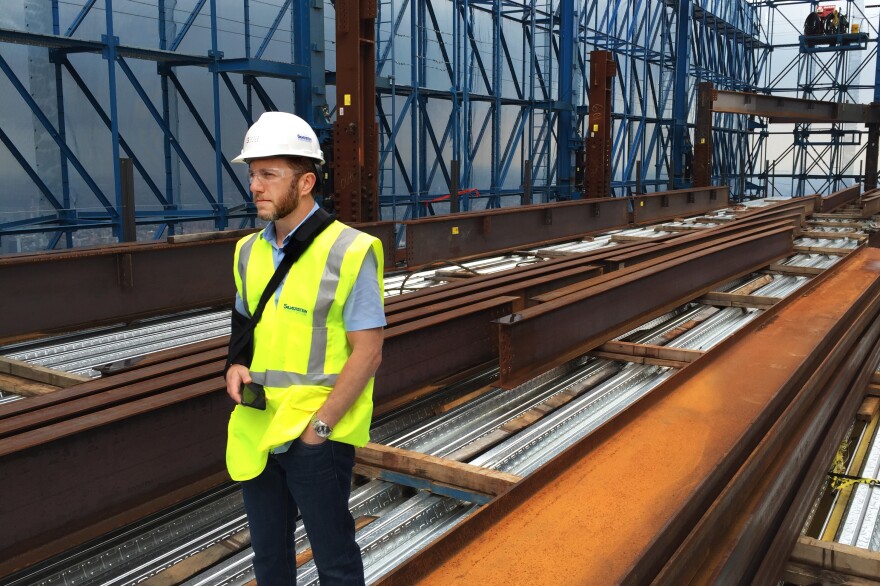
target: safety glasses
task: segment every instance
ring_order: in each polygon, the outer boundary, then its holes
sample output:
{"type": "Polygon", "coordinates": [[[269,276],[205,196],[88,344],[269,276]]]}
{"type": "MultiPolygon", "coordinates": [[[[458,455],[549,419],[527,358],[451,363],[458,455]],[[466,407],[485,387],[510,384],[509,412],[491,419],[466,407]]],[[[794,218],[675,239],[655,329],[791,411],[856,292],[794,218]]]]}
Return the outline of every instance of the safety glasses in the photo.
{"type": "Polygon", "coordinates": [[[257,179],[262,183],[266,184],[274,182],[293,175],[293,171],[290,169],[278,168],[261,168],[254,170],[249,170],[248,173],[249,182],[252,183],[257,179]]]}

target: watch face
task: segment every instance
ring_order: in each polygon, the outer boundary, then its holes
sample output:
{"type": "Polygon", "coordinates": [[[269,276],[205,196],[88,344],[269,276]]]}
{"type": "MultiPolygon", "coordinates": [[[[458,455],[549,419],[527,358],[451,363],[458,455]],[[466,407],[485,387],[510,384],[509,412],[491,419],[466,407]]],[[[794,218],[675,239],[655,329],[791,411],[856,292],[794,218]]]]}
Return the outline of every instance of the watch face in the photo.
{"type": "Polygon", "coordinates": [[[327,438],[331,433],[331,428],[327,425],[320,421],[316,421],[314,425],[314,429],[317,435],[322,438],[327,438]]]}

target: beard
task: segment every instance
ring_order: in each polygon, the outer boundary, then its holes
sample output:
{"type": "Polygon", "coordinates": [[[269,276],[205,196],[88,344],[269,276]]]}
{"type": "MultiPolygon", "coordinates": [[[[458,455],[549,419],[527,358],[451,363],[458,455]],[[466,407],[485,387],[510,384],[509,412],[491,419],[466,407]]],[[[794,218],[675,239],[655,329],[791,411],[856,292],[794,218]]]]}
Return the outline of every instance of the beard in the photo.
{"type": "Polygon", "coordinates": [[[261,220],[268,221],[276,221],[285,217],[295,211],[299,204],[300,198],[296,185],[292,182],[286,194],[273,205],[273,210],[257,214],[261,220]]]}

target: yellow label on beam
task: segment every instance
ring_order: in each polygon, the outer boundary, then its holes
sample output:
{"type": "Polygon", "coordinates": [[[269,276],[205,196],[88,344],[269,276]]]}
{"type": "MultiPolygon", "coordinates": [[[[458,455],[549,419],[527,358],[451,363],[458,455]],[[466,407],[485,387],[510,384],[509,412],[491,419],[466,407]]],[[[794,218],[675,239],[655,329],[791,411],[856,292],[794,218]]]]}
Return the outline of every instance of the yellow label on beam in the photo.
{"type": "Polygon", "coordinates": [[[346,106],[350,106],[351,104],[351,94],[344,94],[344,105],[346,106]]]}
{"type": "Polygon", "coordinates": [[[454,226],[454,227],[451,228],[451,231],[453,235],[458,235],[459,233],[459,228],[454,226]]]}

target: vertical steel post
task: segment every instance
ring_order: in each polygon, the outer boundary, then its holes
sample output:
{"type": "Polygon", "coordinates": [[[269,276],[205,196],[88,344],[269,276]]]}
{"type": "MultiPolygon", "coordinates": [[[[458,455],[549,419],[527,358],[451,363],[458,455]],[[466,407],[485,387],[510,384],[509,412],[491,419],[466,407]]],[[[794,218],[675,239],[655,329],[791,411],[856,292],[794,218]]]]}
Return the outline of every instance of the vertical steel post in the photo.
{"type": "MultiPolygon", "coordinates": [[[[169,204],[168,209],[174,209],[175,184],[174,177],[174,166],[172,156],[171,140],[169,135],[163,133],[163,152],[165,172],[165,196],[169,204]]],[[[170,100],[169,71],[167,64],[159,64],[158,68],[162,98],[162,117],[167,127],[172,129],[171,118],[172,105],[170,100]]],[[[168,21],[165,4],[165,0],[159,0],[159,48],[166,51],[168,47],[168,21]]],[[[168,222],[167,227],[168,235],[174,235],[176,231],[174,222],[168,222]]]]}
{"type": "MultiPolygon", "coordinates": [[[[559,198],[565,200],[571,198],[573,189],[573,170],[572,159],[580,145],[575,144],[574,137],[575,126],[573,85],[574,77],[574,59],[576,38],[575,34],[577,13],[574,0],[561,0],[559,7],[559,112],[557,120],[558,143],[557,158],[557,181],[559,198]]],[[[608,103],[610,116],[610,99],[608,103]]]]}
{"type": "Polygon", "coordinates": [[[524,161],[523,174],[523,192],[521,205],[530,205],[532,202],[532,164],[531,160],[524,161]]]}
{"type": "Polygon", "coordinates": [[[325,63],[324,54],[324,3],[315,1],[300,1],[292,3],[292,33],[293,62],[307,67],[310,72],[309,79],[298,79],[294,84],[296,112],[319,132],[323,129],[324,132],[319,134],[319,138],[323,141],[328,130],[324,111],[326,107],[325,63]]]}
{"type": "MultiPolygon", "coordinates": [[[[218,230],[224,230],[228,225],[227,208],[224,204],[223,189],[223,160],[221,134],[221,121],[219,75],[217,67],[211,67],[214,119],[215,163],[216,197],[215,225],[218,230]]],[[[219,50],[218,43],[217,16],[217,0],[211,0],[210,4],[211,14],[210,18],[211,26],[211,41],[212,47],[210,55],[216,65],[223,55],[219,50]]]]}
{"type": "Polygon", "coordinates": [[[121,220],[122,233],[121,240],[125,242],[133,242],[137,241],[134,185],[133,161],[129,158],[120,158],[118,163],[122,187],[122,197],[121,220]]]}
{"type": "Polygon", "coordinates": [[[612,90],[613,79],[616,74],[616,65],[612,53],[608,51],[592,51],[590,55],[590,96],[587,139],[586,144],[585,197],[590,198],[608,197],[611,192],[611,158],[612,142],[611,138],[612,90]]]}
{"type": "MultiPolygon", "coordinates": [[[[878,156],[880,156],[880,123],[874,122],[868,124],[868,137],[865,154],[865,164],[864,187],[865,191],[877,188],[878,182],[878,156]]],[[[873,101],[871,105],[875,115],[880,109],[880,59],[877,59],[875,65],[875,80],[873,101]]],[[[880,49],[880,36],[877,40],[878,51],[880,49]]]]}
{"type": "MultiPolygon", "coordinates": [[[[251,59],[250,18],[250,0],[244,0],[243,7],[244,11],[243,20],[244,33],[245,55],[247,59],[251,59]]],[[[253,89],[251,84],[247,83],[247,78],[245,75],[244,82],[245,80],[247,110],[252,120],[253,118],[253,89]]]]}
{"type": "Polygon", "coordinates": [[[763,189],[764,197],[769,197],[770,195],[768,190],[769,186],[769,172],[770,170],[769,159],[765,159],[764,182],[763,189]]]}
{"type": "Polygon", "coordinates": [[[491,72],[492,78],[492,125],[490,171],[490,195],[487,207],[500,207],[500,191],[501,157],[502,108],[501,95],[503,90],[501,73],[502,63],[501,29],[502,23],[502,15],[501,0],[493,0],[492,7],[493,42],[492,55],[493,59],[491,72]]]}
{"type": "MultiPolygon", "coordinates": [[[[54,64],[57,116],[57,128],[62,141],[67,142],[66,133],[62,69],[66,56],[50,49],[49,54],[49,61],[54,64]]],[[[76,212],[71,207],[70,187],[68,161],[64,155],[60,153],[60,162],[63,210],[59,212],[61,226],[67,226],[75,223],[76,212]]],[[[52,0],[53,34],[57,36],[61,35],[60,28],[60,13],[58,0],[52,0]]],[[[73,248],[73,230],[67,228],[64,232],[66,248],[73,248]]]]}
{"type": "Polygon", "coordinates": [[[714,100],[714,88],[712,82],[703,82],[698,85],[696,123],[694,153],[694,187],[706,187],[711,185],[712,143],[712,104],[714,100]]]}
{"type": "Polygon", "coordinates": [[[450,213],[457,213],[460,211],[459,198],[459,162],[457,159],[453,159],[450,164],[450,204],[450,213]]]}
{"type": "MultiPolygon", "coordinates": [[[[417,153],[417,161],[416,165],[419,169],[419,180],[413,184],[418,188],[418,198],[421,202],[423,197],[429,195],[430,183],[430,176],[428,162],[428,146],[430,139],[428,128],[430,123],[427,105],[429,97],[427,92],[415,91],[413,106],[418,112],[418,134],[419,138],[417,148],[413,153],[417,153]]],[[[413,29],[417,48],[413,55],[416,68],[416,73],[413,83],[417,88],[428,87],[428,38],[426,1],[419,1],[413,8],[415,13],[417,26],[413,29]]]]}
{"type": "MultiPolygon", "coordinates": [[[[471,186],[473,163],[472,151],[473,135],[472,129],[471,93],[473,86],[473,77],[471,73],[471,63],[472,59],[471,46],[468,40],[470,28],[470,13],[469,0],[454,0],[456,6],[459,6],[462,22],[460,28],[460,42],[462,49],[462,58],[458,65],[462,71],[461,104],[463,137],[462,138],[462,149],[464,154],[463,184],[467,187],[471,186]]],[[[470,208],[470,199],[465,197],[463,208],[467,212],[470,208]]]]}
{"type": "MultiPolygon", "coordinates": [[[[865,154],[865,161],[864,188],[866,192],[877,188],[878,184],[878,156],[880,156],[880,124],[876,123],[867,124],[868,128],[868,136],[865,154]]],[[[875,109],[880,104],[874,104],[875,109]]]]}
{"type": "Polygon", "coordinates": [[[378,220],[378,129],[376,120],[375,37],[376,0],[337,0],[336,5],[337,77],[337,119],[333,126],[334,148],[334,207],[339,218],[344,221],[365,222],[378,220]]]}
{"type": "Polygon", "coordinates": [[[636,174],[635,191],[635,195],[643,194],[642,179],[642,161],[637,159],[636,164],[636,174]]]}
{"type": "MultiPolygon", "coordinates": [[[[116,47],[119,41],[114,35],[113,22],[113,13],[112,0],[105,0],[106,34],[101,36],[104,44],[103,57],[107,60],[108,68],[109,103],[111,125],[111,137],[112,161],[116,162],[120,160],[119,151],[119,123],[117,103],[116,80],[116,47]]],[[[122,238],[122,216],[118,213],[122,206],[122,188],[119,164],[114,164],[114,182],[115,204],[117,215],[114,230],[118,238],[122,238]]]]}
{"type": "MultiPolygon", "coordinates": [[[[459,163],[462,159],[467,160],[469,153],[462,150],[461,131],[461,112],[462,76],[460,60],[460,40],[461,23],[459,17],[458,0],[452,0],[452,60],[453,82],[451,90],[451,132],[453,167],[453,175],[456,187],[458,188],[460,175],[459,170],[459,163]]],[[[459,205],[456,191],[455,206],[459,205]]],[[[461,211],[458,207],[454,211],[461,211]]]]}
{"type": "Polygon", "coordinates": [[[684,171],[685,142],[684,138],[687,131],[689,101],[688,84],[690,77],[690,36],[692,4],[692,0],[678,0],[677,17],[677,26],[675,40],[675,64],[673,101],[672,158],[672,188],[679,188],[685,186],[684,171]]]}

